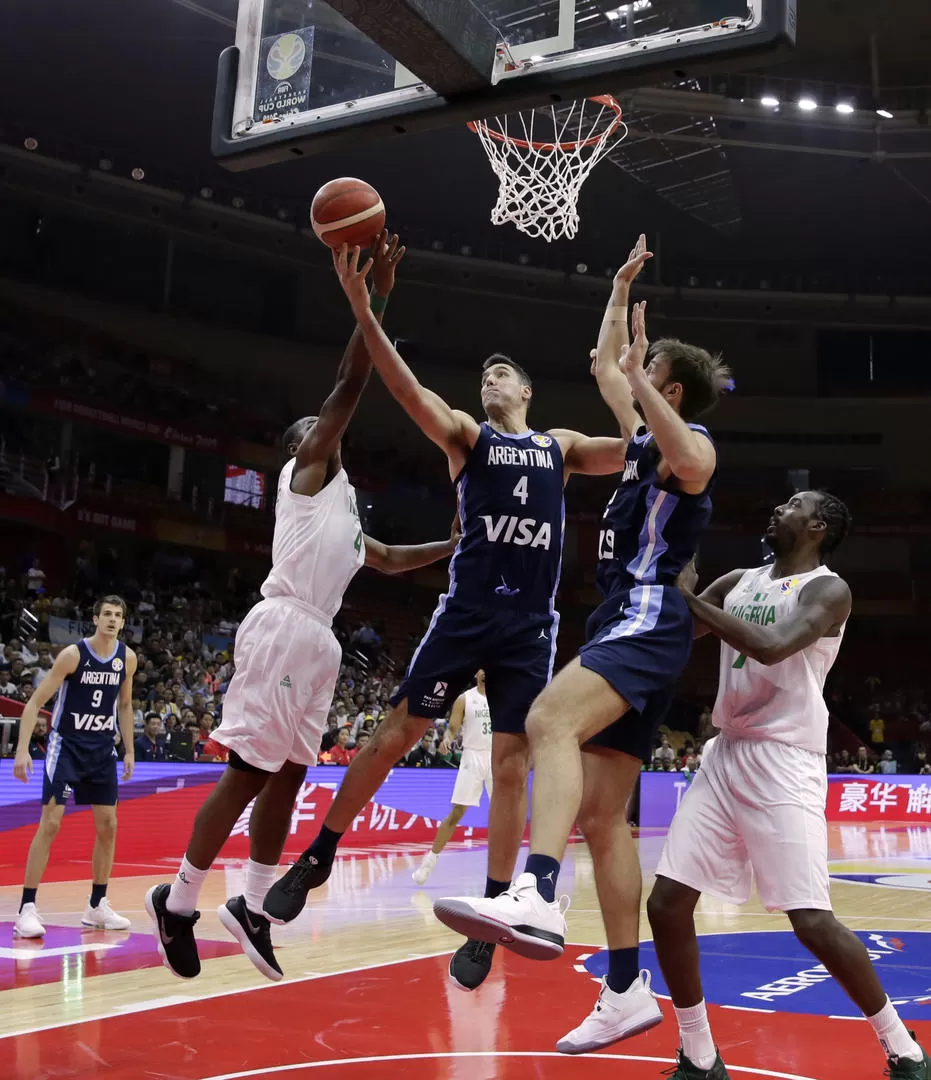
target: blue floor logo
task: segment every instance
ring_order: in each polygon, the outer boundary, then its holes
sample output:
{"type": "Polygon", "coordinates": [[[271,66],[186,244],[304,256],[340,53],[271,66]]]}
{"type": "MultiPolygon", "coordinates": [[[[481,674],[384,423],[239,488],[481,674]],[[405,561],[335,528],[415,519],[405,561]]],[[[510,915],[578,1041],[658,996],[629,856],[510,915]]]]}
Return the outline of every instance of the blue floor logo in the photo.
{"type": "MultiPolygon", "coordinates": [[[[802,946],[790,931],[754,933],[718,934],[700,936],[702,978],[708,1003],[780,1012],[829,1016],[858,1017],[862,1015],[828,973],[802,946]]],[[[866,947],[887,992],[904,1020],[931,1020],[931,932],[856,932],[866,947]]],[[[651,943],[641,944],[641,964],[653,971],[653,988],[658,995],[669,996],[651,943]]],[[[607,973],[607,952],[601,951],[584,958],[584,969],[597,979],[607,973]]]]}
{"type": "Polygon", "coordinates": [[[931,891],[931,878],[925,873],[910,873],[887,874],[865,873],[831,873],[832,880],[852,882],[859,884],[873,885],[890,888],[898,888],[922,891],[931,891]]]}

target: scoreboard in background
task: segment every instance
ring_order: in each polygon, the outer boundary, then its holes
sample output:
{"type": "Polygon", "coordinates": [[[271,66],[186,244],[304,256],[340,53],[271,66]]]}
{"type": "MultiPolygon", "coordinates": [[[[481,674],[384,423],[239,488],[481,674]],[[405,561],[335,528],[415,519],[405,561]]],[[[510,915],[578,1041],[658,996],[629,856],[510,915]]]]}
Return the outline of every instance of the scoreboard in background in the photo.
{"type": "Polygon", "coordinates": [[[228,464],[226,468],[224,494],[224,501],[228,503],[242,505],[261,510],[265,504],[265,493],[266,479],[264,473],[236,465],[228,464]]]}

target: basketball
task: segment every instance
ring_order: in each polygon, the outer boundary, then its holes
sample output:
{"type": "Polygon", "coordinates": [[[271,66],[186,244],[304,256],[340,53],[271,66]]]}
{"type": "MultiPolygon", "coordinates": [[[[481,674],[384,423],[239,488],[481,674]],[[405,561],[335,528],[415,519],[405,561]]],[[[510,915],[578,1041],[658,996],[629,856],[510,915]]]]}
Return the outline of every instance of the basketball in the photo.
{"type": "Polygon", "coordinates": [[[314,197],[311,208],[311,224],[316,236],[331,248],[338,248],[345,243],[351,246],[368,247],[384,228],[386,216],[384,204],[379,194],[371,185],[360,179],[344,177],[332,180],[321,187],[314,197]]]}

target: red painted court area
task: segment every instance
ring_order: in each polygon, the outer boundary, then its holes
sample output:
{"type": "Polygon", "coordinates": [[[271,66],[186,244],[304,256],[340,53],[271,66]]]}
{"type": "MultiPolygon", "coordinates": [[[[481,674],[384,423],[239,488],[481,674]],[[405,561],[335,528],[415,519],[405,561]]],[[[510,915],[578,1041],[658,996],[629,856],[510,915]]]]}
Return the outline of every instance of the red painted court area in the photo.
{"type": "MultiPolygon", "coordinates": [[[[642,1079],[659,1077],[672,1063],[678,1034],[667,1002],[665,1024],[596,1055],[570,1059],[554,1052],[554,1042],[592,1007],[597,986],[572,968],[581,948],[572,948],[561,962],[538,964],[499,954],[491,977],[477,993],[465,994],[447,979],[448,954],[335,975],[310,978],[40,1031],[0,1042],[3,1077],[12,1080],[230,1080],[249,1077],[299,1077],[311,1073],[351,1080],[567,1080],[574,1077],[642,1079]]],[[[711,1007],[712,1024],[733,1079],[832,1080],[873,1080],[882,1076],[886,1063],[866,1022],[711,1007]]],[[[931,1042],[931,1022],[918,1024],[919,1037],[931,1042]]],[[[183,984],[166,981],[166,994],[185,993],[183,984]]]]}

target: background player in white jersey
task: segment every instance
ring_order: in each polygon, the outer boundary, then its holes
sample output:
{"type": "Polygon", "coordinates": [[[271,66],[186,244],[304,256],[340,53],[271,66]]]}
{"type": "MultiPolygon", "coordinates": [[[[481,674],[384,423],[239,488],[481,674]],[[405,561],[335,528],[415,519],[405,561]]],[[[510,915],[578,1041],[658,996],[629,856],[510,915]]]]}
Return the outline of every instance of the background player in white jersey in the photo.
{"type": "MultiPolygon", "coordinates": [[[[355,331],[337,373],[336,385],[316,417],[305,417],[291,426],[282,439],[288,459],[279,478],[271,571],[262,587],[263,600],[248,613],[236,634],[236,672],[225,699],[223,721],[212,737],[230,750],[229,766],[200,809],[186,853],[174,883],[154,886],[146,895],[146,907],[154,922],[164,964],[179,977],[194,978],[201,970],[193,928],[199,916],[197,901],[205,876],[244,809],[256,798],[250,821],[250,858],[246,868],[244,896],[233,898],[218,910],[221,920],[259,970],[274,981],[283,977],[272,948],[268,923],[261,913],[264,894],[273,881],[290,823],[291,811],[309,765],[315,764],[340,667],[341,649],[330,626],[351,580],[363,563],[387,573],[399,573],[450,556],[456,540],[416,546],[389,547],[362,534],[355,492],[342,465],[339,445],[370,375],[371,366],[361,334],[355,331]]],[[[383,233],[376,243],[373,259],[359,269],[359,251],[341,253],[363,278],[373,268],[373,304],[381,314],[394,282],[395,267],[405,251],[383,233]]]]}
{"type": "Polygon", "coordinates": [[[825,764],[828,712],[823,696],[824,680],[837,655],[852,604],[848,585],[822,563],[849,531],[850,515],[842,502],[825,492],[806,490],[775,509],[765,535],[775,555],[774,564],[724,575],[696,598],[694,571],[683,573],[682,589],[700,634],[709,631],[721,639],[719,688],[713,719],[721,734],[706,745],[700,770],[680,806],[668,834],[648,908],[657,955],[680,1023],[681,1047],[673,1080],[726,1080],[728,1075],[714,1044],[702,992],[693,912],[702,892],[738,905],[747,901],[754,877],[761,902],[770,911],[785,911],[800,942],[814,954],[868,1018],[885,1050],[893,1080],[931,1080],[931,1061],[901,1023],[860,940],[836,920],[831,908],[825,810],[827,787],[825,764]]]}
{"type": "Polygon", "coordinates": [[[59,830],[69,795],[73,792],[76,804],[91,805],[96,832],[92,861],[93,880],[90,900],[82,918],[82,926],[106,930],[129,930],[131,922],[111,909],[105,896],[114,858],[117,823],[117,758],[114,743],[117,721],[125,749],[123,780],[131,779],[134,767],[132,697],[131,690],[137,662],[135,653],[117,639],[125,620],[126,605],[119,596],[108,595],[95,602],[93,618],[95,634],[62,650],[22,711],[13,776],[27,783],[33,767],[28,748],[41,708],[55,695],[43,780],[43,807],[39,825],[29,849],[19,916],[14,925],[14,936],[26,938],[42,937],[46,932],[36,909],[36,893],[48,861],[51,845],[59,830]]]}
{"type": "Polygon", "coordinates": [[[412,874],[413,881],[421,886],[426,882],[433,870],[442,851],[468,808],[479,805],[483,788],[487,791],[490,799],[493,791],[491,756],[492,738],[491,717],[485,690],[485,672],[480,669],[476,674],[476,685],[457,698],[452,709],[449,723],[440,752],[444,754],[462,731],[462,754],[451,801],[451,811],[439,826],[431,851],[426,854],[420,865],[412,874]]]}

